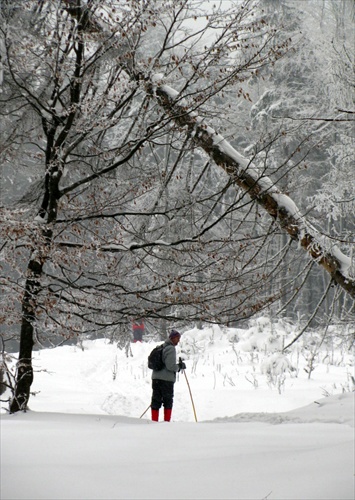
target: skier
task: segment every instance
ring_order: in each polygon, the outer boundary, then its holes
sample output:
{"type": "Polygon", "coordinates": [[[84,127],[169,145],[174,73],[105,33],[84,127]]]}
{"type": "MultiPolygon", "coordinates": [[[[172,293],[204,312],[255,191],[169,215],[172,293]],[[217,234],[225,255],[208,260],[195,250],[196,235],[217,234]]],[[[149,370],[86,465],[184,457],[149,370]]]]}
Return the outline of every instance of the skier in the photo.
{"type": "Polygon", "coordinates": [[[152,386],[151,417],[153,421],[159,421],[159,410],[162,405],[164,406],[164,421],[170,422],[171,418],[173,404],[174,390],[174,384],[176,380],[176,373],[187,368],[181,357],[178,364],[176,360],[176,347],[180,340],[181,334],[176,330],[172,330],[167,340],[165,341],[162,353],[162,358],[164,365],[163,369],[157,371],[153,370],[152,375],[152,386]]]}

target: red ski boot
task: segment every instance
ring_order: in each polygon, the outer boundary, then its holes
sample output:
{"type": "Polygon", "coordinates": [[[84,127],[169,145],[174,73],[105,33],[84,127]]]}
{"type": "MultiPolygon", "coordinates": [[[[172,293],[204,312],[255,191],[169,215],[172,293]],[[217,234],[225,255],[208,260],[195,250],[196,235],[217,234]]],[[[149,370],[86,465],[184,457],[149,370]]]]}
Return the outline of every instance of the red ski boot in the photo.
{"type": "Polygon", "coordinates": [[[151,417],[152,421],[154,421],[158,422],[159,420],[159,409],[151,409],[151,417]]]}
{"type": "Polygon", "coordinates": [[[172,409],[164,408],[164,421],[169,422],[170,422],[171,419],[172,409]]]}

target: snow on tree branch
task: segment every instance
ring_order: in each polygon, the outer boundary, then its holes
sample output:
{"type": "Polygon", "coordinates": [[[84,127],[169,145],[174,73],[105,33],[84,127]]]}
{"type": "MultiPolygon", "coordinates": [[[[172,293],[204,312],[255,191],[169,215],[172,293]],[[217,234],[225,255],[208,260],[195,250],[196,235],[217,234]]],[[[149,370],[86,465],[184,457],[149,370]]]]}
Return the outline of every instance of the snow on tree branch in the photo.
{"type": "Polygon", "coordinates": [[[160,104],[179,126],[188,130],[197,145],[203,149],[213,160],[220,167],[229,175],[233,182],[245,191],[277,221],[282,229],[295,241],[321,266],[329,273],[333,280],[355,299],[355,280],[353,274],[351,258],[342,253],[340,249],[317,231],[300,212],[293,200],[277,188],[269,177],[264,176],[255,166],[233,148],[227,140],[213,129],[204,123],[203,119],[194,112],[190,112],[179,97],[178,91],[164,84],[158,85],[160,75],[154,77],[151,83],[147,85],[148,92],[156,97],[160,104]]]}

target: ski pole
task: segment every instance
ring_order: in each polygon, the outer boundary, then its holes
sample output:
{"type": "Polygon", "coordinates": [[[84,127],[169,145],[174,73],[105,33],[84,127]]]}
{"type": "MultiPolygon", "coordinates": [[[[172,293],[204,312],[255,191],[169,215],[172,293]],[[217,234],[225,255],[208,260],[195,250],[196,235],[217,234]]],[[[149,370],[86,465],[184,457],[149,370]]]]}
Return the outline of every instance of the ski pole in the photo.
{"type": "Polygon", "coordinates": [[[191,400],[194,414],[195,420],[197,423],[197,419],[195,407],[191,391],[189,382],[188,381],[185,370],[183,370],[183,371],[187,384],[190,395],[191,400]]]}
{"type": "Polygon", "coordinates": [[[151,406],[150,404],[147,408],[139,418],[142,418],[144,416],[151,406]]]}

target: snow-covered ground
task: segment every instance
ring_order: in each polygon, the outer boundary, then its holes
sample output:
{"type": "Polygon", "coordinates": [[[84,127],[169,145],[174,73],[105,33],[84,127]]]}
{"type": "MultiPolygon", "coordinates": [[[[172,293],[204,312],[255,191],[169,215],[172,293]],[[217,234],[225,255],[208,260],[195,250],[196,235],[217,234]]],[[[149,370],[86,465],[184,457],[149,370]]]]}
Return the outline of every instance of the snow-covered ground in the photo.
{"type": "Polygon", "coordinates": [[[308,375],[312,342],[307,350],[300,342],[287,357],[277,354],[281,343],[292,338],[293,333],[260,320],[246,330],[211,328],[186,331],[178,347],[178,354],[185,358],[187,379],[181,373],[175,387],[175,398],[172,423],[152,423],[148,411],[140,418],[149,405],[151,392],[151,372],[147,368],[147,355],[157,342],[132,344],[127,352],[106,340],[84,341],[84,351],[78,346],[66,346],[36,352],[34,356],[35,378],[29,412],[12,415],[1,413],[1,500],[148,499],[240,499],[345,500],[354,498],[354,394],[351,390],[354,365],[353,353],[336,347],[323,346],[315,358],[310,380],[308,375]],[[197,418],[196,422],[187,382],[190,386],[197,418]]]}

